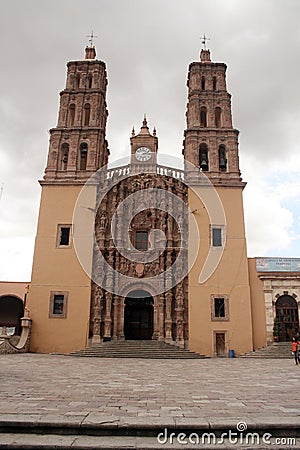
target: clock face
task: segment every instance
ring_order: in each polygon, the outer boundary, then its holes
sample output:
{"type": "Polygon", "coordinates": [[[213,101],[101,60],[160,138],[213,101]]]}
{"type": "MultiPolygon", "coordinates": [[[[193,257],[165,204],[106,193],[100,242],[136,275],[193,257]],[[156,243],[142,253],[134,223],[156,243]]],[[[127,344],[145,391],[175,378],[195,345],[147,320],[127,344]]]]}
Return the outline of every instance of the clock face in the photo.
{"type": "Polygon", "coordinates": [[[142,162],[148,161],[151,157],[151,152],[149,148],[145,147],[140,147],[136,150],[135,155],[136,159],[142,162]]]}

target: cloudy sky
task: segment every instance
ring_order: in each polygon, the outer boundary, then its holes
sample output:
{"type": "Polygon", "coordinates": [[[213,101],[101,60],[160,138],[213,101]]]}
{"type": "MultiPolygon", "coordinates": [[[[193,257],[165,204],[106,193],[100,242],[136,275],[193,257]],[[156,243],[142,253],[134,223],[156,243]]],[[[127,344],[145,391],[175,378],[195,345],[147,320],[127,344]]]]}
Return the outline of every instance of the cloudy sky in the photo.
{"type": "Polygon", "coordinates": [[[83,59],[88,34],[93,30],[98,37],[96,41],[97,57],[106,61],[109,79],[108,94],[108,138],[112,161],[129,154],[129,138],[133,124],[137,130],[146,111],[150,127],[156,126],[159,140],[159,152],[181,156],[185,120],[187,71],[189,63],[198,60],[203,32],[210,37],[209,45],[213,61],[226,62],[228,87],[232,95],[234,126],[240,130],[240,162],[243,178],[248,183],[244,192],[245,214],[249,256],[300,256],[300,153],[298,132],[300,120],[299,66],[300,62],[300,0],[22,0],[0,1],[0,48],[1,52],[0,97],[0,280],[30,281],[40,193],[38,180],[42,178],[48,151],[48,130],[56,125],[60,90],[64,89],[67,60],[83,59]]]}

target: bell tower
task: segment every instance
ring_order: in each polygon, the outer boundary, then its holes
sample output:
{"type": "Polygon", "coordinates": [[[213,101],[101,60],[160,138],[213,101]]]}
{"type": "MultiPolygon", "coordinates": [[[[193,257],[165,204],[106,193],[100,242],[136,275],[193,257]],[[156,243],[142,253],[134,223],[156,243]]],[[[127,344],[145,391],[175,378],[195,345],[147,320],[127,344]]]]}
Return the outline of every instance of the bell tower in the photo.
{"type": "MultiPolygon", "coordinates": [[[[31,350],[40,352],[59,351],[63,349],[70,351],[85,347],[87,343],[90,309],[91,281],[78,260],[73,243],[73,214],[78,197],[87,180],[101,167],[108,163],[109,152],[106,137],[107,108],[106,101],[107,76],[105,62],[96,59],[96,49],[91,45],[85,48],[85,59],[76,61],[70,61],[67,65],[67,76],[65,88],[61,93],[57,126],[50,130],[50,140],[47,165],[45,171],[44,179],[40,182],[42,190],[32,272],[32,280],[28,300],[28,305],[34,325],[32,331],[31,350]],[[55,335],[56,339],[52,344],[49,337],[55,335]]],[[[87,216],[93,214],[96,202],[96,185],[88,185],[89,197],[84,212],[87,216]]],[[[85,239],[88,255],[93,253],[87,249],[93,245],[92,237],[93,233],[92,225],[88,225],[80,238],[85,239]]]]}
{"type": "MultiPolygon", "coordinates": [[[[189,67],[187,84],[188,88],[188,99],[186,115],[186,129],[184,133],[184,147],[185,175],[188,185],[188,200],[190,209],[196,221],[201,239],[200,249],[194,265],[189,273],[189,313],[190,349],[214,356],[228,355],[229,349],[234,349],[237,354],[252,350],[252,321],[244,220],[242,192],[245,186],[240,174],[238,148],[238,131],[232,126],[231,97],[226,88],[226,64],[212,62],[209,49],[203,48],[200,54],[200,61],[192,62],[189,67]],[[201,172],[207,176],[211,184],[207,183],[201,172]]],[[[190,226],[189,233],[189,254],[192,254],[195,240],[190,226]]]]}
{"type": "Polygon", "coordinates": [[[109,152],[107,142],[105,138],[107,117],[106,97],[107,79],[105,63],[96,59],[96,52],[94,46],[85,48],[85,59],[80,61],[72,61],[67,64],[67,72],[66,87],[60,94],[60,103],[57,127],[50,130],[50,140],[48,160],[44,179],[48,181],[77,180],[86,180],[99,168],[107,164],[109,152]]]}
{"type": "Polygon", "coordinates": [[[239,167],[238,148],[238,130],[234,129],[232,124],[231,97],[227,90],[226,83],[226,63],[212,63],[209,50],[202,49],[200,55],[200,62],[190,63],[187,83],[188,89],[188,100],[186,116],[187,126],[185,131],[184,148],[183,152],[185,160],[190,162],[200,170],[205,173],[214,185],[235,186],[243,187],[245,185],[241,180],[239,167]]]}

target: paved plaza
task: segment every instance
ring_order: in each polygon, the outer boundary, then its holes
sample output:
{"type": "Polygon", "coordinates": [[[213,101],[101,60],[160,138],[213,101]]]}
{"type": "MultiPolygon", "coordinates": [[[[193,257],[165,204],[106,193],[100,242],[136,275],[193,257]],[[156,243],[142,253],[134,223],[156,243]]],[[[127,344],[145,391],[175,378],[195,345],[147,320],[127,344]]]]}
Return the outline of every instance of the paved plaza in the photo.
{"type": "MultiPolygon", "coordinates": [[[[19,355],[1,355],[0,374],[0,419],[1,425],[10,423],[23,424],[49,423],[87,426],[94,425],[114,429],[125,427],[148,427],[155,426],[159,429],[169,428],[200,429],[235,428],[238,422],[245,422],[249,428],[257,426],[272,431],[274,427],[291,427],[291,435],[296,435],[300,428],[300,366],[295,366],[292,359],[267,360],[242,358],[230,359],[178,360],[113,359],[87,358],[34,354],[23,354],[19,355]]],[[[0,435],[0,439],[6,439],[5,434],[0,435]]]]}

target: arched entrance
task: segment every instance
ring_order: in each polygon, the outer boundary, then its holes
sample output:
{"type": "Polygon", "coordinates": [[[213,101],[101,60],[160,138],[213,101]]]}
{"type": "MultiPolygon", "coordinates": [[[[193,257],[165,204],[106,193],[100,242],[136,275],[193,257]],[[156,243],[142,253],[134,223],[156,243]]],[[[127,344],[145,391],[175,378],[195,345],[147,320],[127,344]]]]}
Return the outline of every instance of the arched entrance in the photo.
{"type": "Polygon", "coordinates": [[[137,290],[129,293],[125,300],[124,321],[124,335],[126,340],[151,340],[153,333],[153,297],[148,292],[141,290],[137,290]]]}
{"type": "Polygon", "coordinates": [[[282,295],[277,299],[276,304],[276,316],[278,320],[279,330],[279,341],[291,341],[293,336],[297,336],[299,333],[299,323],[298,306],[296,300],[292,297],[288,295],[282,295]]]}
{"type": "Polygon", "coordinates": [[[20,320],[24,315],[24,308],[23,303],[21,299],[12,295],[0,296],[0,326],[15,327],[15,334],[20,336],[21,330],[21,325],[20,320]]]}

